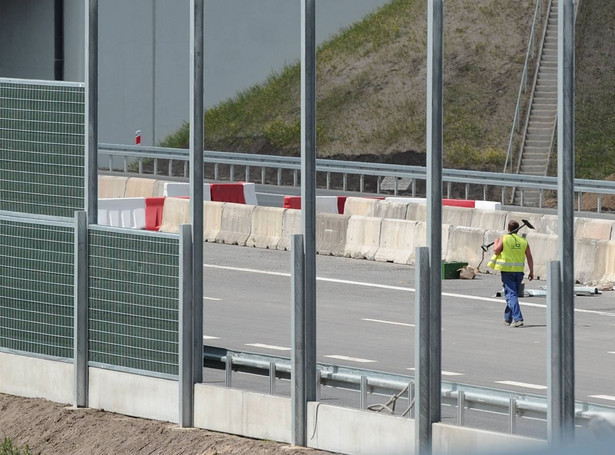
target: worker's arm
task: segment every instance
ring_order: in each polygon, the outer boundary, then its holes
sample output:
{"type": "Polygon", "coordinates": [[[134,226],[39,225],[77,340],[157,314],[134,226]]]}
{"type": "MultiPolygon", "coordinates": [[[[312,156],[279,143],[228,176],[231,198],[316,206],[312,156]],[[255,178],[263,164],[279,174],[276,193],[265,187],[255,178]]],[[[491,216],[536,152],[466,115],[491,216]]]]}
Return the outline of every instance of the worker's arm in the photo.
{"type": "Polygon", "coordinates": [[[503,239],[501,236],[494,241],[494,252],[497,256],[498,255],[502,252],[503,248],[503,239]]]}
{"type": "Polygon", "coordinates": [[[534,267],[533,258],[529,244],[528,245],[525,252],[525,253],[529,269],[529,273],[528,278],[530,281],[533,280],[534,276],[534,267]]]}

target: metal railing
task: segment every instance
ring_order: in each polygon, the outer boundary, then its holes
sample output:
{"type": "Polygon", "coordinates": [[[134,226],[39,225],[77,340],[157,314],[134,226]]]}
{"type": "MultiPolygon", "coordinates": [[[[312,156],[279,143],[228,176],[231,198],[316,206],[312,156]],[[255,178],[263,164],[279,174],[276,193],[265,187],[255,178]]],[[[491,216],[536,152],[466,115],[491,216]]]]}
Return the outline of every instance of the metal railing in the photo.
{"type": "MultiPolygon", "coordinates": [[[[500,190],[502,204],[506,204],[506,189],[517,187],[521,190],[540,190],[540,200],[539,207],[543,207],[544,193],[557,191],[557,177],[525,175],[452,169],[443,169],[442,176],[443,183],[446,187],[446,197],[451,197],[451,184],[462,184],[465,198],[469,199],[470,189],[477,187],[482,188],[482,198],[487,199],[489,188],[496,188],[500,190]]],[[[335,174],[341,174],[343,178],[342,191],[347,191],[347,176],[359,176],[358,192],[365,192],[365,176],[375,177],[379,180],[385,177],[412,179],[411,197],[416,195],[416,182],[427,182],[426,167],[389,164],[359,162],[336,160],[316,159],[316,173],[335,174]]],[[[204,151],[204,163],[214,166],[214,179],[218,180],[219,174],[215,169],[221,165],[228,165],[230,169],[230,180],[234,180],[235,168],[244,168],[244,181],[260,181],[250,178],[250,168],[261,168],[260,183],[266,184],[264,169],[277,169],[277,185],[281,185],[281,174],[282,170],[293,172],[293,184],[297,187],[301,164],[300,157],[265,155],[212,151],[204,151]]],[[[158,160],[184,161],[185,174],[179,177],[187,178],[188,149],[178,149],[158,147],[109,144],[99,144],[99,156],[108,158],[108,167],[102,170],[115,171],[119,169],[111,163],[119,159],[124,162],[120,172],[129,173],[132,168],[137,175],[145,175],[144,164],[147,160],[153,163],[153,175],[158,176],[158,160]]],[[[602,195],[615,195],[615,182],[599,180],[575,179],[574,187],[578,200],[578,210],[581,210],[581,198],[583,194],[597,194],[597,212],[602,212],[602,195]]],[[[378,185],[376,193],[380,193],[378,185]]]]}
{"type": "MultiPolygon", "coordinates": [[[[543,396],[450,382],[442,382],[442,404],[457,408],[457,425],[464,425],[465,413],[472,410],[484,411],[508,416],[508,432],[516,433],[516,419],[521,418],[547,420],[547,397],[543,396]]],[[[414,378],[411,376],[318,363],[319,386],[336,387],[359,392],[359,408],[379,411],[392,409],[385,405],[367,406],[366,395],[371,394],[400,397],[402,393],[412,408],[414,397],[414,378]]],[[[233,371],[268,376],[270,393],[276,394],[276,379],[290,380],[291,362],[288,358],[230,350],[208,346],[204,346],[204,367],[225,370],[225,385],[231,388],[233,371]]],[[[606,414],[615,415],[615,407],[577,401],[575,408],[576,425],[586,426],[597,416],[606,414]]],[[[401,415],[413,416],[411,412],[405,412],[401,415]]]]}

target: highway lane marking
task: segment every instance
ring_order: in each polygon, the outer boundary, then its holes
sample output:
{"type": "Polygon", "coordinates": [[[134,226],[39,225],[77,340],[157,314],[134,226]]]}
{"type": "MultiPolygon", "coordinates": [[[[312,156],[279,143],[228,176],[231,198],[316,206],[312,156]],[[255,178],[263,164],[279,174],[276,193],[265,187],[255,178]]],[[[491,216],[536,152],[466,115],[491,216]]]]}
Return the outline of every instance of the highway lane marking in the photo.
{"type": "Polygon", "coordinates": [[[397,325],[411,327],[415,327],[415,325],[413,324],[405,323],[390,321],[382,320],[367,318],[362,318],[363,321],[374,322],[380,323],[393,325],[397,325]]]}
{"type": "Polygon", "coordinates": [[[219,298],[207,297],[203,297],[203,301],[204,300],[221,301],[223,299],[219,298]]]}
{"type": "Polygon", "coordinates": [[[265,344],[259,343],[247,343],[244,345],[248,346],[260,348],[273,350],[280,351],[290,351],[291,349],[292,348],[265,344]]]}
{"type": "Polygon", "coordinates": [[[506,385],[514,386],[539,390],[546,390],[547,388],[546,386],[513,381],[495,381],[496,383],[506,385]]]}
{"type": "Polygon", "coordinates": [[[204,335],[203,338],[204,340],[208,340],[219,339],[219,337],[211,336],[204,335]]]}
{"type": "MultiPolygon", "coordinates": [[[[465,374],[461,373],[446,371],[442,370],[441,373],[442,376],[462,376],[465,374]]],[[[407,370],[415,371],[415,368],[407,368],[407,370]]]]}
{"type": "Polygon", "coordinates": [[[594,398],[606,400],[615,401],[615,396],[603,395],[589,395],[590,398],[594,398]]]}
{"type": "Polygon", "coordinates": [[[358,358],[341,355],[325,355],[324,357],[341,360],[343,360],[360,363],[377,363],[377,361],[373,360],[358,358]]]}
{"type": "MultiPolygon", "coordinates": [[[[417,291],[413,288],[372,283],[320,277],[316,277],[317,281],[352,285],[382,289],[402,291],[403,292],[413,292],[417,291]]],[[[204,264],[204,267],[210,268],[268,275],[286,277],[290,277],[290,273],[276,272],[246,268],[242,268],[209,264],[204,264]]],[[[450,297],[475,301],[481,301],[499,303],[505,303],[505,298],[493,298],[469,295],[465,294],[448,293],[442,292],[442,296],[450,297]]],[[[591,310],[587,310],[575,308],[574,312],[606,316],[615,317],[615,313],[611,313],[602,311],[591,310]]],[[[519,302],[521,306],[540,308],[546,309],[548,305],[528,302],[519,302]]]]}
{"type": "Polygon", "coordinates": [[[615,354],[615,351],[608,351],[609,354],[615,354]]]}

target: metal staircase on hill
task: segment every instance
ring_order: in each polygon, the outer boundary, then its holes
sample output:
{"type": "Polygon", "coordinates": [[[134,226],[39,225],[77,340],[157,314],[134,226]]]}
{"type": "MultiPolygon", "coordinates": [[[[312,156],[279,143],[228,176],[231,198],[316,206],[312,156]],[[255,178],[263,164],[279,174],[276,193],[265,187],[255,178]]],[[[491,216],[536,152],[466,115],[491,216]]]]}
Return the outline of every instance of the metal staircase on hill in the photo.
{"type": "MultiPolygon", "coordinates": [[[[558,26],[558,1],[550,1],[546,24],[539,56],[533,91],[523,136],[522,145],[516,172],[520,174],[546,176],[555,139],[557,112],[557,66],[558,26]]],[[[515,189],[512,202],[514,205],[535,206],[542,205],[540,190],[525,190],[515,189]]]]}

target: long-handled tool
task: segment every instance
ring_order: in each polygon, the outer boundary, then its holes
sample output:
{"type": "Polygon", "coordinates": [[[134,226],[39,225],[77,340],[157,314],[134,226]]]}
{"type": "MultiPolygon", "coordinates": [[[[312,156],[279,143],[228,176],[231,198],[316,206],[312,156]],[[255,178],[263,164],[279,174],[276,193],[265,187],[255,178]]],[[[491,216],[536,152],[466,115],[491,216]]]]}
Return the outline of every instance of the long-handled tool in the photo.
{"type": "MultiPolygon", "coordinates": [[[[526,219],[522,219],[523,224],[521,225],[517,228],[510,232],[511,233],[509,234],[516,233],[522,228],[526,226],[531,229],[535,229],[533,225],[527,220],[526,219]]],[[[485,252],[496,242],[494,241],[487,245],[483,245],[482,244],[481,249],[485,252]]]]}

